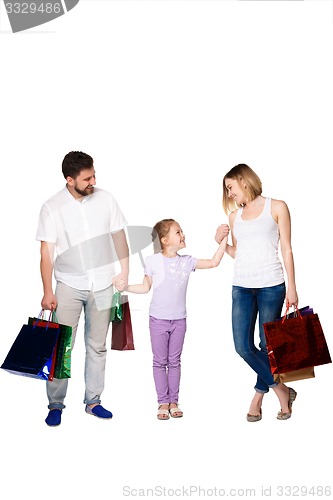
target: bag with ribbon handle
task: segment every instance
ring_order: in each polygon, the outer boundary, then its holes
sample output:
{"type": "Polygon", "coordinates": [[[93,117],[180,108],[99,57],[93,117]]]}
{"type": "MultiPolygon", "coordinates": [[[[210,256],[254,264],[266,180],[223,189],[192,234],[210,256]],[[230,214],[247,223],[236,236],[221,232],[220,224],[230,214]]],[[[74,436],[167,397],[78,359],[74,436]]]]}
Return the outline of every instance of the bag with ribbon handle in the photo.
{"type": "Polygon", "coordinates": [[[54,326],[50,320],[43,320],[41,315],[32,323],[23,325],[7,355],[1,367],[10,373],[43,380],[52,380],[54,375],[56,347],[60,331],[59,325],[54,326]]]}
{"type": "Polygon", "coordinates": [[[287,306],[284,316],[272,322],[263,324],[266,340],[269,360],[272,374],[274,375],[275,380],[282,382],[305,379],[314,377],[314,367],[332,362],[324,334],[318,315],[313,312],[312,308],[308,306],[300,309],[296,307],[294,313],[288,315],[289,308],[287,306]]]}
{"type": "MultiPolygon", "coordinates": [[[[59,335],[54,354],[54,361],[53,365],[52,376],[49,380],[52,380],[53,378],[62,379],[71,377],[71,363],[72,341],[72,327],[63,324],[59,324],[55,311],[51,311],[47,323],[50,328],[59,328],[59,335]]],[[[36,325],[36,323],[42,326],[46,325],[46,321],[41,319],[44,315],[44,310],[42,310],[38,318],[29,317],[28,324],[36,325]]]]}
{"type": "Polygon", "coordinates": [[[118,290],[113,294],[110,317],[112,325],[112,330],[111,349],[123,351],[134,350],[134,344],[130,308],[127,294],[122,294],[118,290]]]}

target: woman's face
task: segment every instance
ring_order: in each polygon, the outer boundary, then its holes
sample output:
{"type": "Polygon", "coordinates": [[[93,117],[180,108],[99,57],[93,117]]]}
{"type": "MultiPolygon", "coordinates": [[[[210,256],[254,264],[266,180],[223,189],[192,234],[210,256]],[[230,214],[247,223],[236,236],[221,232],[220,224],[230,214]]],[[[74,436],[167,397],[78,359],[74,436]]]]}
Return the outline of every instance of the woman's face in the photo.
{"type": "Polygon", "coordinates": [[[225,184],[229,198],[236,202],[239,207],[242,204],[246,201],[245,196],[245,191],[241,183],[236,179],[226,178],[225,180],[225,184]]]}

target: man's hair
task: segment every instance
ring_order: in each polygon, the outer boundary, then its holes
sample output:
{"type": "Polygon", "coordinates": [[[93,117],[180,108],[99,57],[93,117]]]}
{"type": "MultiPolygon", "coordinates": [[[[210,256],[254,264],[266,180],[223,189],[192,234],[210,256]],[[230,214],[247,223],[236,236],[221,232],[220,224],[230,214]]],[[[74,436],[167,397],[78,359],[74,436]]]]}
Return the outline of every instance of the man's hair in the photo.
{"type": "Polygon", "coordinates": [[[62,164],[62,171],[65,179],[69,176],[75,180],[82,170],[87,169],[93,167],[93,158],[89,155],[83,152],[77,151],[72,151],[67,154],[64,158],[62,164]]]}

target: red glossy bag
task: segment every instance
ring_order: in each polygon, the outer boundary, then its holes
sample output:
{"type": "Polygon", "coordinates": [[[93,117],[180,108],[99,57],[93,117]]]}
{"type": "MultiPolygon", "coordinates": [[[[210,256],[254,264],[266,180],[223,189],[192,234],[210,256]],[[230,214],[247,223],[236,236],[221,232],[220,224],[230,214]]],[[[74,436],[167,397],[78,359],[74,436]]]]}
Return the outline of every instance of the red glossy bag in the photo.
{"type": "Polygon", "coordinates": [[[318,315],[314,313],[310,314],[301,315],[297,308],[295,317],[287,318],[287,310],[282,320],[277,320],[263,325],[266,338],[268,354],[272,374],[275,375],[325,364],[332,362],[326,341],[318,315]]]}
{"type": "Polygon", "coordinates": [[[55,347],[52,358],[52,363],[48,380],[51,381],[55,378],[59,379],[70,378],[71,376],[71,362],[72,340],[72,329],[70,326],[59,324],[55,311],[51,311],[48,320],[44,319],[45,310],[42,310],[37,318],[33,317],[29,317],[28,324],[42,326],[59,329],[59,334],[56,346],[55,347]]]}
{"type": "Polygon", "coordinates": [[[118,309],[121,308],[115,316],[115,318],[112,322],[112,332],[111,349],[116,350],[124,351],[129,350],[134,350],[134,344],[132,326],[130,309],[127,295],[121,296],[121,300],[117,304],[118,309]]]}

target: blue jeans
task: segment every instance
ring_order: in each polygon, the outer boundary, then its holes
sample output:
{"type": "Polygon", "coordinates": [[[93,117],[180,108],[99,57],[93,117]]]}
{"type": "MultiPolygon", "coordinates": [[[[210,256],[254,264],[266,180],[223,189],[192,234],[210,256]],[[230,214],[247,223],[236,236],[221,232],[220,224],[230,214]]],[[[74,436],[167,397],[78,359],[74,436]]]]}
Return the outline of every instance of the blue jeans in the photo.
{"type": "Polygon", "coordinates": [[[263,323],[274,321],[281,313],[286,293],[285,282],[276,286],[260,288],[246,288],[237,286],[233,286],[232,291],[232,325],[234,342],[236,351],[258,375],[255,389],[257,392],[264,393],[268,392],[270,388],[277,385],[271,373],[263,327],[263,323]],[[258,349],[254,342],[254,333],[258,312],[259,314],[259,334],[260,340],[258,349]]]}

